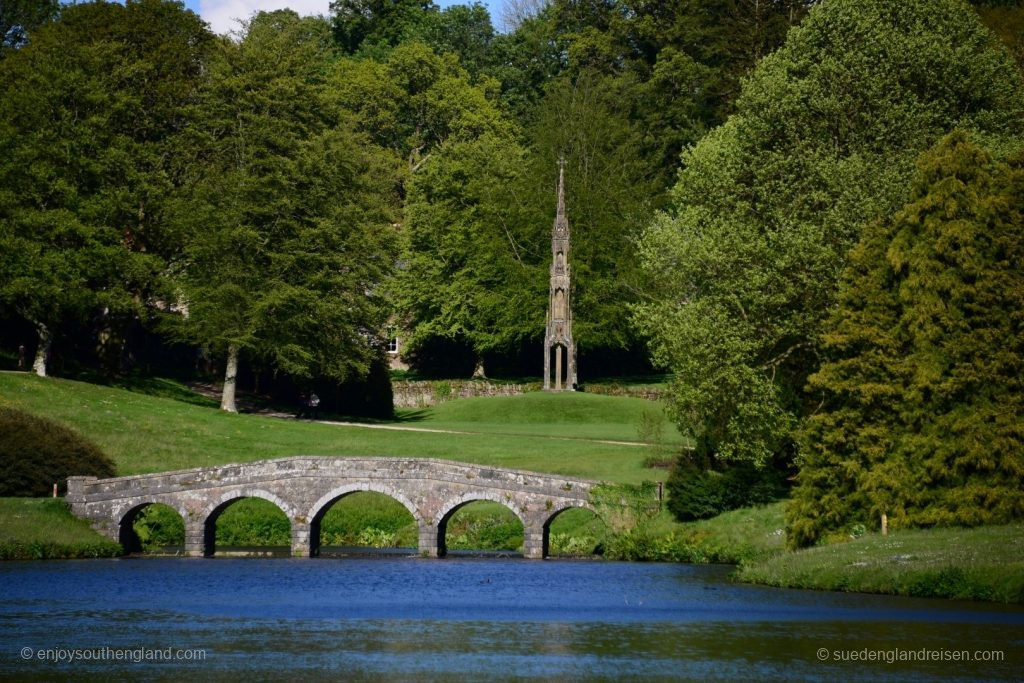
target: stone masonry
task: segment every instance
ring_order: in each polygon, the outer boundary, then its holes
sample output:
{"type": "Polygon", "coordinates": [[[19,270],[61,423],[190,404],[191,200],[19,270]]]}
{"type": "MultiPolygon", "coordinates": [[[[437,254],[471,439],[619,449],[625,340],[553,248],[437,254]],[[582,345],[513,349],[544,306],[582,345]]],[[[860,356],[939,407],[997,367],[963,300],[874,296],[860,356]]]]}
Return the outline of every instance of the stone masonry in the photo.
{"type": "Polygon", "coordinates": [[[90,521],[97,531],[121,543],[129,553],[139,545],[132,526],[137,514],[149,504],[162,503],[178,511],[185,523],[185,555],[206,556],[214,554],[216,519],[231,502],[251,496],[271,501],[283,511],[291,523],[291,549],[294,556],[309,557],[319,554],[319,522],[332,504],[349,493],[371,490],[394,498],[407,508],[419,525],[419,553],[428,557],[444,557],[446,524],[458,507],[477,500],[495,501],[511,509],[524,525],[524,557],[538,559],[547,556],[549,523],[562,511],[576,507],[592,509],[588,495],[597,482],[517,470],[479,466],[435,459],[311,457],[306,456],[117,478],[69,477],[67,499],[75,514],[90,521]]]}

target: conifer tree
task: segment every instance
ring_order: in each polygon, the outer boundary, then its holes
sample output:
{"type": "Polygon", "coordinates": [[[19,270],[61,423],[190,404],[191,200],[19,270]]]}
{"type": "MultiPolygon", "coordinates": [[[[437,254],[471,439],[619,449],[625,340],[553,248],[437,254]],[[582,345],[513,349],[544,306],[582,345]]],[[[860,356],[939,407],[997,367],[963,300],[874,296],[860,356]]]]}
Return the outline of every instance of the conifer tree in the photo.
{"type": "Polygon", "coordinates": [[[958,131],[921,158],[912,201],[888,219],[872,224],[851,256],[838,307],[830,319],[823,342],[832,359],[811,377],[810,386],[823,397],[822,409],[810,418],[802,434],[803,460],[794,501],[788,511],[790,544],[811,544],[825,532],[858,522],[873,526],[884,512],[893,526],[969,525],[1003,523],[1024,515],[1024,267],[1024,156],[1009,164],[998,162],[958,131]]]}

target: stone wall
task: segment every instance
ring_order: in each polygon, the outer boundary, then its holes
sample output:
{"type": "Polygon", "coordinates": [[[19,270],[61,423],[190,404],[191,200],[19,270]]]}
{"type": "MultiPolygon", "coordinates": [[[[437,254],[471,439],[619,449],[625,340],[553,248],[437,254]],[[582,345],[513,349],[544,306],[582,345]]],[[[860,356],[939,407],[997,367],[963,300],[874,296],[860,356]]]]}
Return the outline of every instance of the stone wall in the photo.
{"type": "MultiPolygon", "coordinates": [[[[425,408],[454,399],[484,396],[514,396],[533,391],[539,391],[543,388],[540,382],[513,384],[494,383],[483,380],[437,380],[433,381],[392,381],[392,388],[395,408],[425,408]]],[[[663,393],[661,389],[653,386],[635,386],[601,383],[603,384],[585,384],[582,390],[588,393],[639,398],[652,401],[659,401],[663,393]]]]}
{"type": "Polygon", "coordinates": [[[438,380],[434,381],[392,381],[392,388],[395,408],[421,408],[428,407],[451,400],[483,396],[514,396],[541,389],[540,383],[514,384],[503,384],[477,380],[438,380]]]}

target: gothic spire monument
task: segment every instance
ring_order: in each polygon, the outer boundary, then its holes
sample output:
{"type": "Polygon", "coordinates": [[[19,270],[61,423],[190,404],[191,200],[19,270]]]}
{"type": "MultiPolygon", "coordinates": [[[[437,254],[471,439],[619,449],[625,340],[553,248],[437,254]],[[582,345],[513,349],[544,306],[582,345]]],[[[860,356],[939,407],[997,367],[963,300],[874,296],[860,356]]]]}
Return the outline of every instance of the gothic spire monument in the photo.
{"type": "Polygon", "coordinates": [[[557,198],[557,211],[552,230],[552,261],[550,273],[549,307],[547,317],[544,354],[544,389],[558,391],[575,389],[576,384],[575,345],[572,335],[572,317],[570,297],[570,267],[568,261],[570,246],[570,235],[569,224],[565,213],[564,174],[564,158],[559,160],[559,176],[557,198]]]}

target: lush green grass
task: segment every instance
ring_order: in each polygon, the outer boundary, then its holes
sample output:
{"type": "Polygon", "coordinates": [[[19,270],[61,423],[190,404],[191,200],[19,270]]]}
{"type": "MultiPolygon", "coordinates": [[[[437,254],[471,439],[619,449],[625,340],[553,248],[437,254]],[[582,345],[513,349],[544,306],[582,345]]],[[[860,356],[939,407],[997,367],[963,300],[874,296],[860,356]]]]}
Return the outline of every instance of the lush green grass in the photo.
{"type": "Polygon", "coordinates": [[[668,512],[663,513],[652,527],[652,532],[659,536],[669,536],[679,540],[681,546],[691,548],[693,556],[686,561],[739,564],[774,555],[782,551],[785,545],[784,522],[785,502],[740,509],[727,512],[710,519],[681,523],[675,521],[668,512]]]}
{"type": "Polygon", "coordinates": [[[88,523],[73,516],[64,500],[47,498],[0,498],[0,559],[39,559],[61,557],[77,558],[86,557],[110,557],[120,555],[121,549],[119,545],[110,541],[91,529],[88,523]]]}
{"type": "Polygon", "coordinates": [[[661,417],[663,413],[661,404],[640,399],[580,393],[561,393],[533,392],[514,397],[479,397],[446,402],[427,409],[400,411],[399,417],[403,424],[431,428],[494,434],[551,436],[572,439],[597,439],[634,442],[644,440],[640,425],[658,419],[662,427],[661,443],[681,446],[686,442],[674,425],[661,417]]]}
{"type": "Polygon", "coordinates": [[[479,404],[482,408],[459,409],[453,401],[451,414],[444,411],[407,425],[440,428],[476,424],[475,434],[444,434],[345,427],[251,415],[231,415],[212,408],[126,390],[21,373],[0,373],[0,398],[14,405],[68,424],[99,444],[115,463],[119,474],[127,475],[299,455],[336,455],[433,457],[627,483],[664,478],[664,472],[645,468],[643,459],[661,449],[657,446],[624,446],[582,440],[590,431],[583,419],[595,419],[597,434],[628,436],[629,422],[654,405],[644,400],[576,394],[534,394],[506,399],[513,402],[522,400],[527,407],[517,413],[522,420],[549,415],[542,429],[546,436],[506,436],[523,426],[495,421],[512,403],[479,404]],[[481,422],[466,422],[474,410],[481,422]],[[604,423],[615,427],[601,432],[604,423]],[[565,413],[567,420],[551,416],[565,413]]]}
{"type": "Polygon", "coordinates": [[[886,536],[869,534],[848,542],[783,553],[741,567],[737,576],[744,581],[787,587],[1015,602],[1024,602],[1024,524],[966,529],[953,528],[895,531],[886,536]]]}
{"type": "Polygon", "coordinates": [[[753,559],[767,557],[782,551],[784,544],[784,502],[731,511],[711,519],[683,523],[677,522],[671,514],[664,510],[634,526],[609,537],[605,554],[615,559],[670,561],[674,562],[739,564],[753,559]]]}

